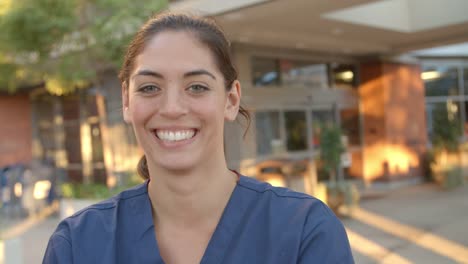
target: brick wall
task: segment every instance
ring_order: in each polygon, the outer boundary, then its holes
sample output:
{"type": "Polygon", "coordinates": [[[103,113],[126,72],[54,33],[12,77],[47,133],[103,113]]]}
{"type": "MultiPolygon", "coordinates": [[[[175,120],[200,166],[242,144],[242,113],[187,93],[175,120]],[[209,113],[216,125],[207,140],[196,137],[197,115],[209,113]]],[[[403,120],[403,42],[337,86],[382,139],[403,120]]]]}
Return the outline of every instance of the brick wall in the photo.
{"type": "Polygon", "coordinates": [[[359,91],[361,101],[363,122],[363,175],[366,180],[380,179],[387,180],[413,176],[422,176],[422,169],[421,158],[426,149],[427,138],[426,134],[424,86],[420,74],[420,66],[385,62],[373,62],[361,64],[361,83],[359,91]]]}
{"type": "Polygon", "coordinates": [[[29,163],[32,158],[32,139],[31,116],[31,107],[28,94],[23,95],[0,95],[0,167],[15,163],[29,163]]]}

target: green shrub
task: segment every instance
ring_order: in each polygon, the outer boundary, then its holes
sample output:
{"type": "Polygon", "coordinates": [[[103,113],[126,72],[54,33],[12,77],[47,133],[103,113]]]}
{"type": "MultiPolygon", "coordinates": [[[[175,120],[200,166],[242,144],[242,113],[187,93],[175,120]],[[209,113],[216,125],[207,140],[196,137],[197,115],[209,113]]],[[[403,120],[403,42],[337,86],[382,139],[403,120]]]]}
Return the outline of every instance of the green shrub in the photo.
{"type": "Polygon", "coordinates": [[[128,178],[127,182],[123,185],[111,188],[104,184],[91,183],[87,184],[81,183],[63,183],[61,186],[62,197],[66,198],[81,199],[91,199],[100,200],[109,198],[127,189],[143,182],[138,176],[133,175],[128,178]]]}

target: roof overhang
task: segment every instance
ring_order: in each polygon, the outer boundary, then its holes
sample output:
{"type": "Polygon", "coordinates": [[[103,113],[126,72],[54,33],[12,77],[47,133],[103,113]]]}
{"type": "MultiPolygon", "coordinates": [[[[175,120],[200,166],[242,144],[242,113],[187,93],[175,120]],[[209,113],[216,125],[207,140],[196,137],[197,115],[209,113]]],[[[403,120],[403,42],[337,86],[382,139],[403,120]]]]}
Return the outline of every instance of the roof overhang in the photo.
{"type": "Polygon", "coordinates": [[[468,0],[349,0],[345,1],[299,0],[241,0],[229,1],[207,0],[188,0],[171,3],[171,9],[179,11],[189,11],[213,17],[221,24],[233,42],[264,46],[308,50],[338,55],[360,56],[379,55],[389,56],[402,54],[411,51],[464,42],[468,42],[468,0]]]}

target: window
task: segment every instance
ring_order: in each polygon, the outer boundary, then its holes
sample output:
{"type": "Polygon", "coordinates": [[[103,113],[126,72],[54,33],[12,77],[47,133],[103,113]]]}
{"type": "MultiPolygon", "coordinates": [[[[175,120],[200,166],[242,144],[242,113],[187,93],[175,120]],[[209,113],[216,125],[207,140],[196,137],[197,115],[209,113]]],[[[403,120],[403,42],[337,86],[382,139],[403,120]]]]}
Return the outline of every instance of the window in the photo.
{"type": "Polygon", "coordinates": [[[271,112],[255,112],[255,122],[257,133],[256,132],[257,152],[260,156],[261,155],[273,154],[273,148],[274,144],[280,140],[280,133],[279,112],[269,111],[271,112]]]}
{"type": "Polygon", "coordinates": [[[434,139],[434,131],[438,125],[442,124],[442,125],[446,126],[448,122],[447,120],[458,120],[459,124],[461,124],[460,103],[451,101],[450,99],[445,102],[437,103],[429,103],[426,105],[427,123],[427,128],[429,137],[432,142],[434,139]]]}
{"type": "Polygon", "coordinates": [[[279,70],[277,60],[268,58],[259,58],[255,57],[252,61],[253,77],[253,81],[255,86],[262,86],[279,85],[280,81],[279,70]]]}
{"type": "Polygon", "coordinates": [[[426,96],[450,96],[459,95],[458,78],[458,73],[457,68],[444,66],[434,66],[432,67],[426,67],[423,72],[421,76],[425,83],[425,88],[426,96]]]}
{"type": "Polygon", "coordinates": [[[348,138],[348,142],[349,146],[353,146],[360,145],[360,129],[359,114],[359,110],[357,109],[344,109],[340,111],[341,127],[343,131],[343,132],[348,138]]]}
{"type": "Polygon", "coordinates": [[[288,111],[284,113],[285,115],[286,128],[287,140],[286,139],[287,150],[292,151],[296,151],[305,150],[308,148],[307,139],[307,128],[306,115],[304,111],[288,111]]]}
{"type": "Polygon", "coordinates": [[[274,58],[252,57],[252,71],[253,83],[256,87],[279,86],[304,87],[315,89],[324,89],[330,86],[338,88],[351,88],[357,86],[356,70],[356,66],[351,64],[330,63],[330,64],[319,62],[274,58]]]}
{"type": "Polygon", "coordinates": [[[327,69],[326,64],[315,64],[308,62],[299,61],[295,61],[280,59],[279,63],[281,75],[281,80],[283,85],[292,86],[303,86],[314,89],[321,88],[325,88],[328,86],[327,69]]]}
{"type": "Polygon", "coordinates": [[[465,67],[463,70],[463,75],[464,91],[465,95],[468,95],[468,67],[465,67]]]}

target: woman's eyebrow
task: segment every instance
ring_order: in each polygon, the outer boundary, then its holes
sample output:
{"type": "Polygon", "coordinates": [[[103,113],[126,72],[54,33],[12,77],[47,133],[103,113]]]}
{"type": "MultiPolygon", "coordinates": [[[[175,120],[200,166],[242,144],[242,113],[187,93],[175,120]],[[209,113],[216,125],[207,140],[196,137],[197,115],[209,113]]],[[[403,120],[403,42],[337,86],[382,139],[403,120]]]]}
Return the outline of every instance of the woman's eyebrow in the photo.
{"type": "Polygon", "coordinates": [[[149,70],[139,70],[139,71],[135,73],[132,77],[133,78],[137,76],[151,76],[157,78],[164,79],[163,75],[157,72],[149,70]]]}
{"type": "Polygon", "coordinates": [[[198,70],[190,71],[184,74],[184,77],[189,77],[201,75],[207,75],[213,79],[216,80],[216,77],[211,73],[206,70],[202,69],[200,69],[198,70]]]}
{"type": "MultiPolygon", "coordinates": [[[[160,73],[151,70],[147,70],[143,69],[144,70],[140,70],[133,75],[132,78],[134,78],[137,76],[151,76],[157,78],[164,79],[164,76],[160,73]]],[[[210,77],[215,80],[216,80],[216,78],[213,74],[206,70],[202,69],[197,69],[199,70],[195,70],[187,72],[184,75],[185,78],[189,77],[202,75],[206,75],[210,77]]]]}

